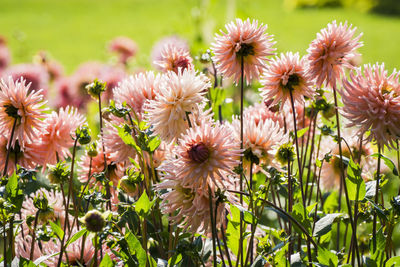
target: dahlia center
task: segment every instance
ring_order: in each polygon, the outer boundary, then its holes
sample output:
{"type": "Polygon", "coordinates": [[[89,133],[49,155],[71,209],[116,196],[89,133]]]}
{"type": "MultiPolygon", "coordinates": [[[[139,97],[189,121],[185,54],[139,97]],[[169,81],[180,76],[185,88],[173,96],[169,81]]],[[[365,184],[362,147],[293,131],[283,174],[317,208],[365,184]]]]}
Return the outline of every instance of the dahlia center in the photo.
{"type": "Polygon", "coordinates": [[[10,104],[6,104],[5,106],[4,104],[5,111],[7,115],[11,117],[16,119],[20,118],[19,114],[18,113],[18,108],[17,108],[10,104]]]}
{"type": "Polygon", "coordinates": [[[239,45],[241,46],[240,47],[238,51],[237,50],[237,55],[245,57],[249,55],[254,55],[255,53],[254,48],[252,44],[243,43],[239,45]]]}
{"type": "Polygon", "coordinates": [[[287,82],[285,86],[284,84],[284,87],[291,91],[293,91],[295,86],[298,86],[300,84],[300,80],[299,76],[295,74],[291,74],[291,76],[290,74],[287,82]]]}
{"type": "Polygon", "coordinates": [[[206,161],[209,157],[210,152],[206,145],[201,142],[191,145],[191,146],[188,151],[188,155],[190,159],[198,163],[202,163],[206,161]]]}

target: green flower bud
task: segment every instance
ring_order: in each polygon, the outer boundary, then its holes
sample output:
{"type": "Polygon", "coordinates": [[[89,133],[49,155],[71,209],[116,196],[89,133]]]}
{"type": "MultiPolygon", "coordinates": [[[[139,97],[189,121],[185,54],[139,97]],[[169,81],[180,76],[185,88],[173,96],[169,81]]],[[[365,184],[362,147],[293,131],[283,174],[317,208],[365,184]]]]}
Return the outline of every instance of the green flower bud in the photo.
{"type": "Polygon", "coordinates": [[[99,95],[106,90],[106,83],[95,79],[93,83],[88,84],[85,88],[86,88],[88,92],[93,98],[98,99],[99,95]]]}
{"type": "Polygon", "coordinates": [[[100,212],[96,210],[91,210],[85,215],[84,220],[87,230],[91,232],[101,232],[105,225],[105,220],[100,212]]]}

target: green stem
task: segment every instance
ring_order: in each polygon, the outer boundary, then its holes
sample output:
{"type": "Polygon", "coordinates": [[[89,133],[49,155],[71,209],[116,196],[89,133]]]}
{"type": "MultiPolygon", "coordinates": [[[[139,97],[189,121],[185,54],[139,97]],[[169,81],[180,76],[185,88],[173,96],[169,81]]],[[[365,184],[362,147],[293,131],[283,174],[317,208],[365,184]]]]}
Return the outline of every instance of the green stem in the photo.
{"type": "MultiPolygon", "coordinates": [[[[380,176],[380,172],[381,152],[381,148],[379,142],[378,145],[378,153],[377,172],[376,184],[375,199],[375,204],[378,205],[379,197],[378,199],[379,190],[380,176]]],[[[377,213],[375,210],[374,214],[373,223],[373,254],[376,250],[376,231],[377,217],[377,213]]]]}
{"type": "MultiPolygon", "coordinates": [[[[5,161],[5,165],[3,173],[3,177],[4,176],[7,174],[7,170],[8,166],[9,158],[11,147],[11,145],[15,130],[17,122],[17,119],[15,119],[13,124],[10,139],[7,148],[7,152],[5,161]]],[[[17,159],[18,158],[15,158],[15,162],[17,159]]]]}
{"type": "Polygon", "coordinates": [[[213,210],[212,199],[213,201],[212,195],[211,188],[212,187],[208,186],[209,200],[209,207],[210,219],[210,223],[212,230],[212,238],[213,256],[213,266],[216,267],[217,265],[216,244],[215,246],[215,230],[214,232],[215,226],[215,222],[213,218],[213,210]]]}

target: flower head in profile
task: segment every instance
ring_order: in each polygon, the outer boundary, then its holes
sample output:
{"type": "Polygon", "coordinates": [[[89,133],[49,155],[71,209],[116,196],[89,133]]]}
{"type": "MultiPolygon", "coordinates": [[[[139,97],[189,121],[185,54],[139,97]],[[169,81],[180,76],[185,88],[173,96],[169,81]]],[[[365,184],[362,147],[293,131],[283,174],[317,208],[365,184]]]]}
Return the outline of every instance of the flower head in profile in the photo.
{"type": "Polygon", "coordinates": [[[85,119],[83,115],[79,114],[76,108],[72,108],[68,106],[67,108],[61,108],[58,113],[53,111],[51,114],[48,114],[43,122],[43,128],[41,132],[40,137],[42,145],[47,151],[46,155],[43,159],[42,165],[46,167],[46,164],[56,164],[58,160],[63,160],[72,155],[69,150],[74,144],[73,136],[77,128],[85,123],[85,119]]]}
{"type": "Polygon", "coordinates": [[[37,137],[37,130],[42,127],[42,123],[41,119],[45,117],[43,105],[43,96],[41,90],[34,92],[29,92],[30,85],[26,83],[24,79],[22,79],[15,81],[9,76],[8,81],[0,80],[0,132],[7,136],[10,136],[14,125],[14,133],[11,141],[11,145],[13,148],[18,139],[20,146],[24,147],[25,143],[31,141],[37,137]]]}
{"type": "Polygon", "coordinates": [[[356,29],[346,23],[338,25],[335,20],[334,22],[328,24],[326,28],[322,29],[317,35],[317,39],[313,40],[308,49],[308,59],[310,63],[310,75],[316,79],[316,86],[321,87],[323,83],[332,87],[336,86],[336,82],[344,75],[344,67],[353,68],[349,61],[359,54],[355,50],[362,46],[362,42],[358,42],[362,35],[362,33],[356,37],[353,37],[356,29]]]}
{"type": "Polygon", "coordinates": [[[118,54],[120,63],[125,64],[126,64],[128,60],[132,57],[136,55],[138,49],[137,45],[133,40],[128,37],[124,36],[119,36],[112,40],[109,45],[109,50],[118,54]]]}
{"type": "Polygon", "coordinates": [[[161,81],[161,75],[155,73],[151,71],[143,73],[139,73],[133,76],[130,76],[126,78],[119,83],[118,86],[113,89],[113,93],[114,97],[116,103],[121,104],[126,103],[135,112],[139,119],[142,119],[143,115],[143,106],[146,101],[150,100],[154,100],[159,90],[160,85],[161,81]]]}
{"type": "Polygon", "coordinates": [[[218,124],[214,125],[210,123],[204,123],[189,129],[178,141],[179,144],[170,156],[159,168],[160,172],[164,170],[169,171],[174,170],[176,177],[184,187],[199,188],[206,190],[209,184],[215,185],[221,188],[225,188],[230,182],[228,177],[234,174],[232,170],[238,165],[238,160],[241,154],[238,143],[234,139],[232,133],[228,127],[218,124]]]}
{"type": "Polygon", "coordinates": [[[210,86],[210,81],[202,74],[198,74],[194,69],[186,69],[177,73],[173,72],[168,72],[163,80],[159,91],[154,100],[149,101],[145,106],[146,115],[146,119],[152,127],[155,134],[159,134],[162,140],[169,142],[179,137],[188,127],[187,116],[188,112],[194,115],[201,113],[199,104],[203,103],[206,100],[204,95],[210,86]]]}
{"type": "Polygon", "coordinates": [[[172,71],[177,73],[180,68],[182,71],[186,69],[190,69],[194,68],[193,60],[189,53],[186,49],[182,48],[172,45],[166,45],[161,52],[161,59],[153,63],[156,65],[158,65],[160,70],[164,72],[172,71]]]}
{"type": "Polygon", "coordinates": [[[241,77],[242,61],[243,59],[243,70],[244,78],[248,85],[252,79],[257,79],[266,67],[265,61],[267,60],[267,57],[274,54],[272,36],[265,33],[267,26],[262,24],[259,27],[258,21],[254,20],[252,22],[248,19],[244,21],[240,19],[225,25],[227,32],[221,31],[221,35],[216,34],[215,43],[212,44],[212,49],[215,55],[213,59],[217,64],[217,70],[226,77],[232,77],[236,83],[239,83],[241,77]]]}
{"type": "Polygon", "coordinates": [[[369,130],[368,141],[374,140],[382,146],[387,145],[393,147],[395,141],[400,135],[400,93],[399,72],[393,72],[390,76],[385,69],[383,64],[377,64],[373,65],[364,65],[364,71],[357,67],[356,71],[351,73],[349,79],[343,79],[343,89],[341,93],[343,104],[343,114],[350,122],[348,126],[357,126],[361,135],[369,130]]]}
{"type": "Polygon", "coordinates": [[[281,101],[283,107],[286,101],[291,101],[291,94],[293,95],[293,102],[304,103],[304,97],[312,98],[314,93],[311,80],[307,72],[307,64],[304,58],[300,58],[299,54],[288,52],[289,53],[283,54],[272,61],[264,73],[261,83],[263,84],[263,88],[261,88],[261,96],[266,100],[274,98],[274,100],[270,105],[276,105],[281,101]]]}

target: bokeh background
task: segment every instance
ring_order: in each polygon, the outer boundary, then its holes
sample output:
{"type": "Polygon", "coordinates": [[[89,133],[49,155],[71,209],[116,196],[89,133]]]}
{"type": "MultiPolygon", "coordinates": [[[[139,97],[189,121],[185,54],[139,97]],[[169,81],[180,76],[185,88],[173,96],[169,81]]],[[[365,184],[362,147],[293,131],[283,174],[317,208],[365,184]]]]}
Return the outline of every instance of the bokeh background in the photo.
{"type": "Polygon", "coordinates": [[[400,38],[400,1],[396,0],[111,0],[0,0],[0,35],[5,36],[12,52],[12,63],[29,62],[38,51],[45,50],[55,59],[63,64],[67,73],[71,73],[80,63],[90,60],[110,61],[110,54],[106,49],[108,42],[116,36],[125,35],[135,40],[139,48],[137,56],[131,64],[135,66],[150,67],[150,52],[154,42],[167,35],[175,34],[187,39],[194,54],[206,50],[212,41],[213,34],[223,27],[225,23],[237,17],[246,18],[255,18],[269,26],[269,32],[275,36],[277,52],[297,51],[304,55],[309,44],[315,37],[317,32],[332,20],[347,21],[357,27],[357,33],[363,32],[364,47],[360,49],[363,63],[385,62],[388,69],[399,68],[400,62],[399,42],[400,38]]]}

